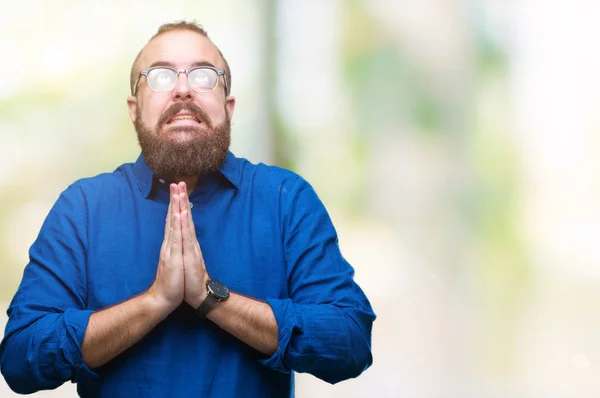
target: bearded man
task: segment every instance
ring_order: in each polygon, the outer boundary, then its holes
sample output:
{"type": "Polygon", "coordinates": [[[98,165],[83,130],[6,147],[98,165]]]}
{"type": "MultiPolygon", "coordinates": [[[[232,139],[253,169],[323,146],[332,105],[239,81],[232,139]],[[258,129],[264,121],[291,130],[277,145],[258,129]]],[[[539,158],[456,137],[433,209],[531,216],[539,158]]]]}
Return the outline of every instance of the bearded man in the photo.
{"type": "Polygon", "coordinates": [[[9,319],[0,349],[0,368],[10,388],[21,394],[56,388],[66,381],[75,382],[81,397],[293,397],[293,372],[307,372],[332,384],[359,375],[372,364],[371,331],[375,316],[366,296],[353,279],[354,271],[341,255],[334,226],[314,190],[302,177],[288,170],[247,161],[230,153],[230,123],[236,100],[231,94],[231,72],[223,55],[199,25],[183,21],[162,26],[135,58],[131,72],[131,96],[126,99],[142,152],[136,162],[124,164],[114,171],[74,182],[60,195],[47,217],[33,246],[19,287],[8,310],[9,319]]]}

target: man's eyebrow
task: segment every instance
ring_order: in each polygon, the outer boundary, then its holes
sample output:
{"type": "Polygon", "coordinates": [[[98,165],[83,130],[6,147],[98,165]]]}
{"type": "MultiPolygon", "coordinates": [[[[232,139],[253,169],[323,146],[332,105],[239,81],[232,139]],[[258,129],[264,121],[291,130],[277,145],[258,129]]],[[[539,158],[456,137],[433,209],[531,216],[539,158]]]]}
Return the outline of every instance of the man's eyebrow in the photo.
{"type": "Polygon", "coordinates": [[[163,66],[175,67],[173,63],[166,61],[155,61],[148,67],[163,66]]]}
{"type": "MultiPolygon", "coordinates": [[[[151,67],[162,66],[166,66],[176,68],[175,64],[171,62],[167,61],[155,61],[149,66],[151,67]]],[[[199,62],[195,62],[190,66],[192,67],[205,66],[215,67],[212,63],[205,61],[197,61],[199,62]]]]}
{"type": "Polygon", "coordinates": [[[215,68],[216,68],[216,66],[209,62],[205,61],[199,61],[201,62],[196,62],[192,64],[192,67],[205,66],[209,66],[215,68]]]}

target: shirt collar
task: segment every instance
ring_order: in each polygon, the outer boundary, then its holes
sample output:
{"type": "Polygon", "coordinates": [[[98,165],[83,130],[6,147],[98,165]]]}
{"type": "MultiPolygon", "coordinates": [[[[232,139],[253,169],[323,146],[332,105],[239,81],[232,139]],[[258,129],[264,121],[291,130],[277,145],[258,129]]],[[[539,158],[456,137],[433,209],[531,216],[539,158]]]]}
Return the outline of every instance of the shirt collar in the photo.
{"type": "Polygon", "coordinates": [[[219,170],[222,175],[237,189],[239,190],[241,186],[241,174],[240,163],[233,153],[229,151],[226,158],[225,162],[221,166],[219,170]]]}
{"type": "MultiPolygon", "coordinates": [[[[140,189],[145,198],[148,198],[151,192],[154,181],[160,178],[150,167],[147,163],[142,153],[141,152],[133,167],[133,171],[140,189]]],[[[233,153],[228,152],[226,159],[219,169],[219,173],[223,175],[236,189],[240,189],[241,178],[241,174],[238,160],[233,153]]]]}

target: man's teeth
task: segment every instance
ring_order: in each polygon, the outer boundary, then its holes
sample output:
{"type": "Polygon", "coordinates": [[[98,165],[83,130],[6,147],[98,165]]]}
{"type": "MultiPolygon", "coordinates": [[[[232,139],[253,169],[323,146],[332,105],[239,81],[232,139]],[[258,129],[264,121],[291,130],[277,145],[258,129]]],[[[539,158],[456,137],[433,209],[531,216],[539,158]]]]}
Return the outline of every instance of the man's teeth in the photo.
{"type": "Polygon", "coordinates": [[[196,117],[185,115],[183,116],[177,116],[171,119],[171,123],[172,122],[179,120],[190,120],[197,121],[196,117]]]}

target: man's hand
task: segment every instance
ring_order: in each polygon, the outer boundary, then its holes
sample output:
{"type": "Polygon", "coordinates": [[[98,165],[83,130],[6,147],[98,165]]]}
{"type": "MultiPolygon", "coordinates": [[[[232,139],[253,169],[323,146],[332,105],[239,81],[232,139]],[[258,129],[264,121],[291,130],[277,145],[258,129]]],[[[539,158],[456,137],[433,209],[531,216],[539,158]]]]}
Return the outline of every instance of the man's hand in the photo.
{"type": "MultiPolygon", "coordinates": [[[[232,335],[268,356],[272,355],[278,348],[278,326],[273,312],[269,304],[244,296],[232,293],[229,299],[212,310],[207,318],[232,335]]],[[[181,214],[181,234],[183,242],[183,259],[185,286],[184,301],[196,310],[207,296],[206,283],[209,278],[205,265],[199,243],[196,236],[186,185],[183,181],[177,184],[181,214]]]]}
{"type": "Polygon", "coordinates": [[[149,289],[148,292],[160,305],[164,305],[169,313],[183,302],[185,287],[184,282],[183,251],[181,201],[179,193],[179,187],[175,184],[170,184],[170,201],[165,225],[164,238],[161,248],[155,281],[149,289]]]}
{"type": "Polygon", "coordinates": [[[174,309],[182,303],[185,289],[184,281],[180,199],[177,185],[170,185],[170,201],[165,225],[164,238],[161,248],[155,280],[147,291],[128,300],[93,313],[90,317],[81,348],[83,360],[91,368],[96,368],[106,363],[134,344],[168,316],[174,309]]]}
{"type": "Polygon", "coordinates": [[[206,290],[206,283],[209,278],[202,255],[201,249],[196,236],[187,189],[185,182],[180,182],[178,185],[179,202],[181,207],[181,233],[183,241],[183,262],[185,278],[185,287],[184,300],[195,309],[198,308],[207,295],[206,290]]]}

